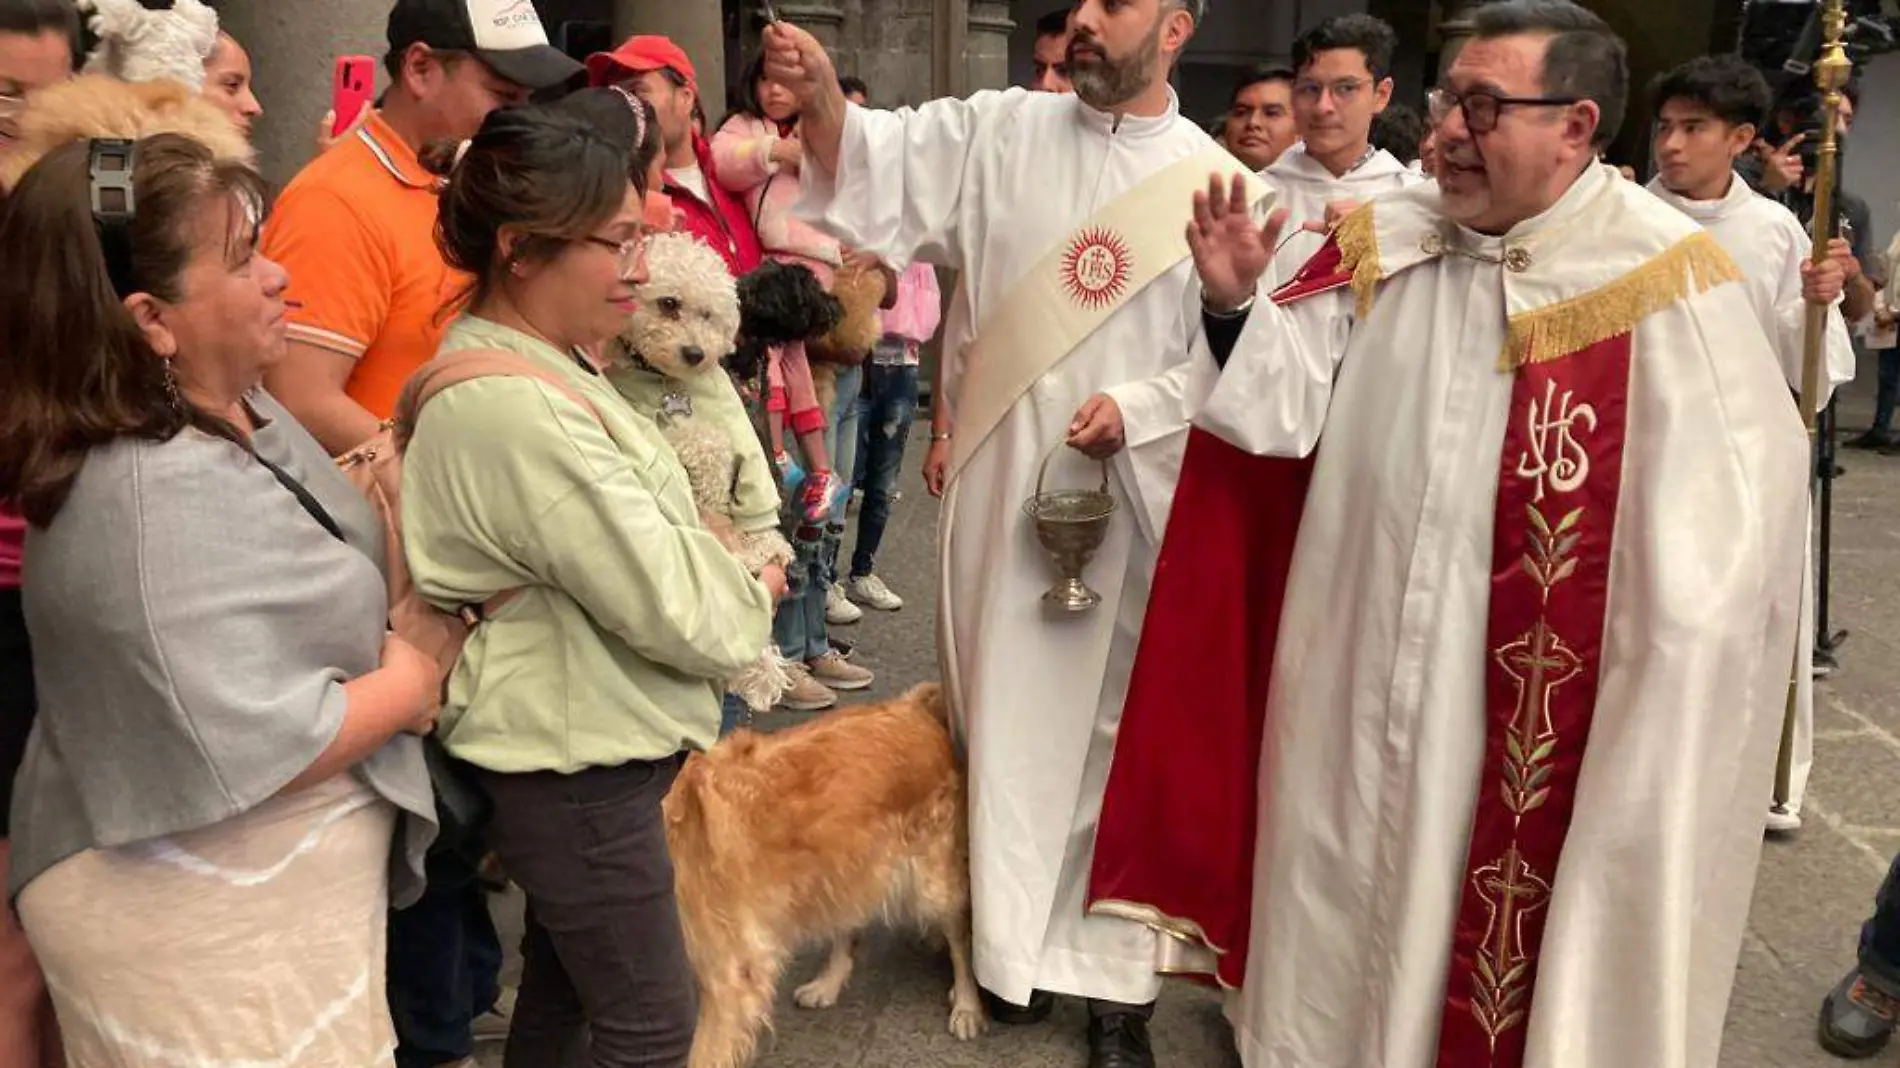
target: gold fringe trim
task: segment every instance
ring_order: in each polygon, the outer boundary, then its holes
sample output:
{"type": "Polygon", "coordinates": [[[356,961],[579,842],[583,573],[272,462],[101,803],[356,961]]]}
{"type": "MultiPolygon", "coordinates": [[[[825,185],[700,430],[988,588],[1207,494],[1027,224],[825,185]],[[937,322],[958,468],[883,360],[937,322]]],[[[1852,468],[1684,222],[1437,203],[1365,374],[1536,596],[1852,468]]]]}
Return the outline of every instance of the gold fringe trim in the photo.
{"type": "Polygon", "coordinates": [[[1510,319],[1500,369],[1510,372],[1522,366],[1553,361],[1606,340],[1633,331],[1642,319],[1720,284],[1743,280],[1739,268],[1706,232],[1697,231],[1629,273],[1593,291],[1510,319]]]}
{"type": "Polygon", "coordinates": [[[1100,899],[1088,905],[1084,912],[1090,915],[1104,915],[1144,925],[1161,934],[1197,948],[1205,949],[1217,955],[1224,955],[1229,951],[1214,944],[1199,924],[1187,919],[1173,917],[1149,905],[1121,899],[1100,899]]]}
{"type": "MultiPolygon", "coordinates": [[[[1217,957],[1225,957],[1229,951],[1213,944],[1201,926],[1193,921],[1170,916],[1151,906],[1121,899],[1104,899],[1088,904],[1084,912],[1091,916],[1107,916],[1143,925],[1162,937],[1169,938],[1193,949],[1207,952],[1217,957]]],[[[1223,989],[1235,989],[1219,978],[1218,965],[1209,970],[1190,966],[1178,967],[1156,964],[1155,973],[1167,977],[1202,978],[1210,980],[1223,989]]]]}
{"type": "Polygon", "coordinates": [[[1356,316],[1362,320],[1370,313],[1377,285],[1380,280],[1381,268],[1373,216],[1374,204],[1368,202],[1351,213],[1336,226],[1334,237],[1342,253],[1341,268],[1352,273],[1351,285],[1356,295],[1356,316]]]}

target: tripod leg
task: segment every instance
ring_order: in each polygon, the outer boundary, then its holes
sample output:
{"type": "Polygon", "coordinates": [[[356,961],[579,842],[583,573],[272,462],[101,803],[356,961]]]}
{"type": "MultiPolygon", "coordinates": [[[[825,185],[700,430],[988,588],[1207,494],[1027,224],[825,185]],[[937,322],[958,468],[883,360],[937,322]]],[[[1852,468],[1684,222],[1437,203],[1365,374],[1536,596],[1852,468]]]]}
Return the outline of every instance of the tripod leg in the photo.
{"type": "Polygon", "coordinates": [[[1829,624],[1831,573],[1832,489],[1837,463],[1837,454],[1834,431],[1836,423],[1836,401],[1831,401],[1820,414],[1817,439],[1819,492],[1816,506],[1819,514],[1818,538],[1815,548],[1815,617],[1816,651],[1827,661],[1831,661],[1834,653],[1846,637],[1846,632],[1832,633],[1829,624]]]}

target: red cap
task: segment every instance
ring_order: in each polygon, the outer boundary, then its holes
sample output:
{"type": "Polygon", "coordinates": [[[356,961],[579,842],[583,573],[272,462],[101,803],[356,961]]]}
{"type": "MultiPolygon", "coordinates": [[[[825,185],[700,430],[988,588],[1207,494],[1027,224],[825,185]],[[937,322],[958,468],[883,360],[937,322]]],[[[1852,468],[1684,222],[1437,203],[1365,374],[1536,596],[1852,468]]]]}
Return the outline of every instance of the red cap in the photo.
{"type": "Polygon", "coordinates": [[[609,85],[626,77],[663,69],[671,69],[683,76],[691,87],[696,88],[696,72],[686,53],[667,37],[656,35],[633,36],[611,53],[594,53],[586,62],[590,86],[599,87],[609,85]]]}

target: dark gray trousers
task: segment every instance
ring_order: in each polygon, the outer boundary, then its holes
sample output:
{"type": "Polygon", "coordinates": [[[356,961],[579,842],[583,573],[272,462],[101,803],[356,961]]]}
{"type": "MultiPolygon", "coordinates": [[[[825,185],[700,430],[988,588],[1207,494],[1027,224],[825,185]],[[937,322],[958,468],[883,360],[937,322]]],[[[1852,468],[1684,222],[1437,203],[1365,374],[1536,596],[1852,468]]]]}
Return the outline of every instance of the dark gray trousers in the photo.
{"type": "Polygon", "coordinates": [[[505,1068],[679,1068],[687,1063],[697,1019],[697,986],[686,953],[674,892],[674,874],[666,844],[661,804],[679,769],[679,759],[589,769],[573,775],[477,773],[494,804],[488,839],[510,877],[524,889],[528,902],[523,974],[504,1060],[505,1068]]]}

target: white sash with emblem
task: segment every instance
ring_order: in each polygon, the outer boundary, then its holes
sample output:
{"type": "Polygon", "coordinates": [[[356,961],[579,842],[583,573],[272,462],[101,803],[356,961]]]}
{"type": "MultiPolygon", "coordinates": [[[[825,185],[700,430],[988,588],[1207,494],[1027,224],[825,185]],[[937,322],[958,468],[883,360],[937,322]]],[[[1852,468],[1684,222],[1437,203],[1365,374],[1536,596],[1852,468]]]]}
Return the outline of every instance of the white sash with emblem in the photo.
{"type": "Polygon", "coordinates": [[[1190,255],[1186,237],[1194,192],[1207,189],[1211,174],[1246,177],[1249,202],[1259,205],[1272,195],[1264,182],[1221,147],[1212,145],[1146,178],[1066,235],[1012,287],[1003,303],[984,318],[965,358],[965,375],[957,399],[952,471],[958,473],[1024,392],[1090,336],[1126,302],[1190,255]]]}

